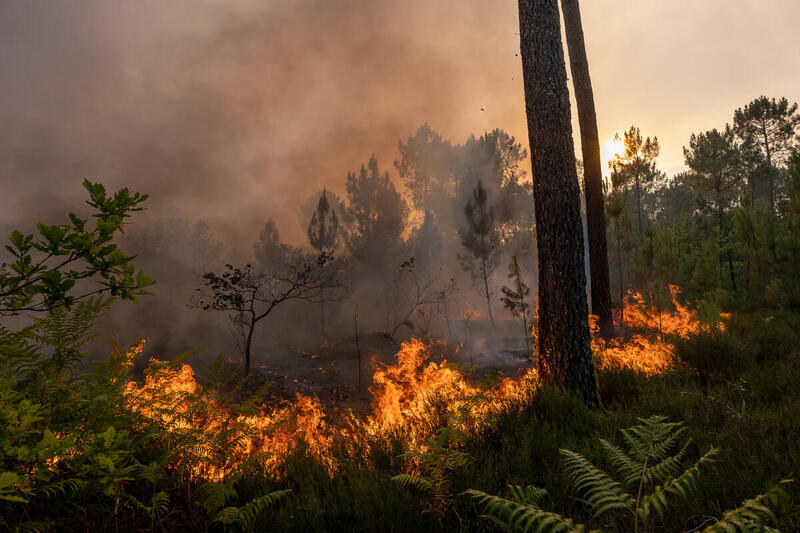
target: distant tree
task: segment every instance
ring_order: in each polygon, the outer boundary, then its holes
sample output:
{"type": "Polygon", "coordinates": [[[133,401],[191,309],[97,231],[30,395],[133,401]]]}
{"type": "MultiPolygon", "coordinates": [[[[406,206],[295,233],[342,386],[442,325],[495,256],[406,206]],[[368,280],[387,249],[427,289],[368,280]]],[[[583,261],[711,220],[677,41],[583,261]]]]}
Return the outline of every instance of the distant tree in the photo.
{"type": "Polygon", "coordinates": [[[605,203],[605,207],[608,218],[614,221],[614,225],[616,241],[618,286],[619,292],[618,302],[619,310],[619,325],[624,327],[624,307],[625,285],[623,278],[623,221],[627,220],[625,217],[625,206],[627,203],[627,193],[621,182],[622,178],[618,173],[611,176],[612,187],[607,196],[605,203]]]}
{"type": "Polygon", "coordinates": [[[719,244],[721,251],[727,260],[732,289],[736,291],[736,278],[731,248],[727,237],[730,231],[726,213],[735,199],[742,176],[742,152],[737,144],[732,129],[727,126],[722,132],[715,129],[699,134],[691,134],[689,148],[684,148],[686,163],[690,170],[684,177],[686,184],[694,190],[701,200],[701,204],[707,207],[713,213],[718,228],[719,244]]]}
{"type": "Polygon", "coordinates": [[[207,223],[201,220],[193,222],[185,219],[173,218],[161,218],[136,227],[126,232],[126,242],[137,255],[139,262],[148,265],[148,269],[155,271],[175,270],[180,268],[193,267],[200,271],[219,260],[223,247],[216,239],[207,223]]]}
{"type": "Polygon", "coordinates": [[[431,307],[445,303],[449,294],[454,288],[454,283],[452,279],[442,287],[437,284],[440,272],[427,269],[420,270],[417,260],[412,256],[400,264],[399,274],[396,281],[400,287],[401,302],[396,306],[399,311],[395,318],[395,323],[388,335],[394,339],[398,331],[404,326],[413,331],[415,326],[412,320],[415,315],[423,321],[423,326],[420,330],[420,334],[426,335],[431,316],[431,307]]]}
{"type": "MultiPolygon", "coordinates": [[[[325,189],[324,188],[316,209],[307,230],[307,234],[310,245],[320,254],[334,249],[338,237],[339,227],[339,221],[334,208],[332,208],[328,202],[325,189]]],[[[320,287],[320,315],[321,333],[324,340],[325,335],[325,330],[324,287],[320,287]]]]}
{"type": "Polygon", "coordinates": [[[758,215],[752,208],[752,200],[747,190],[741,197],[741,206],[733,211],[733,230],[740,248],[739,252],[744,257],[748,299],[754,304],[762,296],[768,273],[768,252],[765,248],[765,241],[763,228],[758,215]]]}
{"type": "Polygon", "coordinates": [[[199,295],[192,300],[192,306],[205,310],[229,312],[233,328],[233,333],[239,343],[243,358],[245,378],[250,374],[253,333],[258,323],[267,317],[278,305],[291,300],[301,300],[318,303],[323,288],[335,286],[330,263],[334,260],[331,253],[323,253],[315,258],[299,258],[279,271],[257,272],[249,264],[243,267],[235,267],[229,264],[220,272],[208,272],[203,275],[204,287],[198,289],[199,295]]]}
{"type": "Polygon", "coordinates": [[[654,206],[654,217],[659,223],[666,224],[672,224],[685,216],[691,216],[696,209],[697,205],[695,194],[691,188],[686,184],[686,173],[680,173],[676,175],[660,184],[653,192],[654,206]]]}
{"type": "Polygon", "coordinates": [[[768,199],[770,209],[775,211],[776,189],[776,178],[778,167],[785,165],[791,153],[800,125],[800,116],[797,103],[790,104],[785,97],[778,100],[762,96],[735,111],[733,129],[736,135],[745,143],[749,142],[756,146],[765,162],[768,199]]]}
{"type": "MultiPolygon", "coordinates": [[[[623,134],[624,154],[618,154],[609,164],[612,172],[619,175],[625,188],[632,187],[635,195],[638,229],[641,234],[644,227],[643,218],[642,199],[646,186],[656,177],[655,159],[659,155],[660,149],[657,137],[642,138],[639,128],[632,126],[629,130],[623,134]]],[[[620,137],[616,133],[614,141],[621,141],[620,137]]]]}
{"type": "Polygon", "coordinates": [[[375,266],[385,265],[396,256],[405,226],[408,208],[400,193],[396,189],[387,172],[381,175],[376,158],[372,156],[366,166],[362,165],[358,174],[348,173],[346,183],[348,206],[345,214],[352,227],[346,243],[353,257],[365,264],[375,266]]]}
{"type": "Polygon", "coordinates": [[[721,132],[715,129],[699,134],[692,134],[690,138],[689,147],[684,149],[685,162],[691,171],[683,176],[685,183],[702,198],[710,201],[710,206],[717,218],[718,225],[723,228],[723,217],[726,210],[735,198],[736,188],[742,180],[740,152],[735,140],[733,132],[727,125],[726,129],[721,132]]]}
{"type": "Polygon", "coordinates": [[[530,332],[527,315],[530,306],[525,299],[529,296],[530,290],[528,286],[522,281],[522,277],[521,269],[516,257],[512,256],[509,266],[509,272],[508,276],[513,282],[513,287],[503,286],[501,290],[505,296],[502,298],[505,308],[516,318],[521,316],[524,333],[524,348],[527,352],[530,348],[529,340],[530,338],[530,332]]]}
{"type": "MultiPolygon", "coordinates": [[[[338,235],[336,241],[336,250],[347,241],[348,228],[347,221],[345,220],[347,208],[346,203],[343,198],[336,194],[335,192],[324,189],[327,202],[331,210],[335,210],[338,218],[338,235]]],[[[323,193],[322,189],[309,195],[304,201],[297,212],[298,222],[303,231],[306,232],[317,209],[318,205],[323,193]]]]}
{"type": "Polygon", "coordinates": [[[253,246],[254,255],[259,266],[259,270],[266,271],[280,271],[289,263],[295,260],[299,254],[299,250],[281,241],[276,223],[270,217],[265,224],[264,228],[260,233],[259,238],[253,246]]]}
{"type": "Polygon", "coordinates": [[[600,148],[594,99],[585,46],[579,4],[578,0],[562,0],[561,4],[564,20],[572,78],[578,113],[583,161],[583,177],[586,211],[586,219],[589,254],[592,313],[598,316],[598,324],[601,336],[610,337],[613,325],[612,321],[610,287],[604,209],[602,169],[600,159],[600,148]]]}
{"type": "Polygon", "coordinates": [[[421,225],[415,229],[409,239],[410,244],[417,259],[417,264],[423,269],[429,271],[436,268],[441,258],[444,239],[431,211],[426,211],[421,225]]]}
{"type": "Polygon", "coordinates": [[[501,240],[509,238],[519,229],[520,214],[524,218],[525,213],[519,213],[517,209],[526,205],[524,201],[519,200],[525,189],[520,185],[525,171],[520,167],[527,157],[527,152],[515,138],[501,129],[495,129],[479,137],[470,136],[465,143],[456,148],[457,156],[455,167],[455,196],[458,205],[462,205],[470,199],[478,182],[485,188],[492,202],[490,206],[494,212],[494,218],[501,240]]]}
{"type": "Polygon", "coordinates": [[[428,124],[424,123],[416,132],[414,136],[408,137],[405,143],[401,140],[397,143],[401,158],[395,161],[394,165],[411,195],[411,206],[421,213],[435,213],[449,195],[452,184],[452,176],[453,150],[450,142],[446,140],[428,124]]]}
{"type": "Polygon", "coordinates": [[[538,324],[539,370],[543,379],[580,395],[588,406],[599,406],[595,370],[591,353],[579,188],[572,135],[569,96],[560,27],[560,18],[557,0],[519,0],[520,40],[528,127],[533,167],[534,193],[539,263],[539,320],[538,324]]]}
{"type": "Polygon", "coordinates": [[[458,259],[464,270],[469,272],[473,281],[473,285],[477,292],[486,299],[488,315],[493,327],[495,326],[491,305],[491,301],[494,291],[489,280],[498,262],[499,240],[494,215],[494,211],[490,204],[487,192],[479,180],[464,210],[467,225],[460,229],[461,244],[470,253],[466,255],[459,255],[458,259]]]}
{"type": "Polygon", "coordinates": [[[125,221],[132,213],[143,209],[140,205],[147,199],[147,195],[130,192],[126,187],[109,196],[103,185],[86,180],[82,183],[91,198],[86,202],[94,209],[95,224],[91,224],[73,213],[69,213],[70,224],[37,224],[38,235],[13,231],[5,248],[14,260],[10,263],[0,263],[0,315],[15,315],[21,312],[50,312],[61,306],[68,308],[77,301],[96,295],[105,294],[136,302],[137,296],[149,294],[145,289],[154,283],[153,279],[134,268],[132,256],[126,255],[113,241],[123,230],[125,221]],[[96,280],[98,285],[90,288],[83,281],[96,280]]]}

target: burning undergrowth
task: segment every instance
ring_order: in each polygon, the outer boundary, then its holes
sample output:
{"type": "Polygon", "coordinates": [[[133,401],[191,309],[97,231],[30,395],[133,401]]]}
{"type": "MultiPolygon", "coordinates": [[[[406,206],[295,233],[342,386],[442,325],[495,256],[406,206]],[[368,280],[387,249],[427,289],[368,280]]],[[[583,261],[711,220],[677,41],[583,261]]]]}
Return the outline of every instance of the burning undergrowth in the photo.
{"type": "Polygon", "coordinates": [[[684,337],[699,332],[703,325],[695,312],[681,303],[678,299],[680,288],[672,284],[669,288],[672,310],[668,308],[651,295],[646,296],[639,292],[629,292],[625,300],[625,324],[628,329],[624,336],[605,341],[595,336],[593,343],[593,350],[601,368],[629,368],[637,372],[650,376],[664,373],[676,368],[680,364],[675,356],[673,346],[665,340],[672,335],[684,337]]]}
{"type": "MultiPolygon", "coordinates": [[[[339,402],[322,402],[315,396],[296,392],[291,400],[276,400],[266,386],[241,403],[241,390],[221,380],[202,387],[191,366],[182,362],[168,363],[152,360],[143,383],[129,382],[125,388],[128,408],[143,416],[144,423],[157,425],[168,448],[175,450],[173,464],[194,479],[221,480],[246,468],[257,468],[277,476],[283,461],[301,446],[332,474],[338,468],[340,456],[355,460],[367,460],[374,446],[396,439],[402,442],[404,451],[425,452],[437,430],[447,425],[468,435],[474,435],[491,425],[492,417],[522,406],[537,390],[539,383],[536,370],[530,367],[518,377],[478,381],[470,378],[468,367],[449,363],[441,356],[447,347],[442,341],[412,339],[401,344],[392,364],[372,361],[371,378],[362,393],[368,398],[368,409],[358,409],[339,402]]],[[[671,346],[663,340],[665,334],[688,335],[700,327],[695,314],[677,301],[678,289],[672,289],[674,311],[659,311],[655,329],[653,310],[640,295],[630,295],[627,321],[638,331],[625,340],[595,341],[595,353],[600,368],[624,367],[648,375],[667,372],[677,365],[671,346]]],[[[140,343],[127,353],[131,359],[143,350],[140,343]]]]}

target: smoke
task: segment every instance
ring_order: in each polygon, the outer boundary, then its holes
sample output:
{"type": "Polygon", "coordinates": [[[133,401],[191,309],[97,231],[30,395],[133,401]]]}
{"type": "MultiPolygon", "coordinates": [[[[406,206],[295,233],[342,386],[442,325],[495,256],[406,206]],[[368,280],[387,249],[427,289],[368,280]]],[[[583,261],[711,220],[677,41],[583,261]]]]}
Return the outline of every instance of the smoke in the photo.
{"type": "Polygon", "coordinates": [[[150,194],[149,214],[156,217],[204,218],[224,242],[252,241],[268,216],[277,219],[283,239],[301,241],[304,230],[296,224],[298,208],[309,194],[325,186],[340,192],[347,170],[355,170],[375,151],[383,167],[390,168],[399,138],[409,135],[425,120],[445,133],[458,136],[496,124],[519,124],[522,87],[507,87],[518,68],[515,10],[498,11],[486,2],[363,2],[359,1],[215,2],[145,0],[135,3],[94,0],[78,3],[65,1],[4,3],[0,9],[0,68],[3,99],[0,105],[4,141],[0,147],[0,176],[15,192],[4,196],[2,208],[10,220],[64,211],[82,202],[81,180],[88,177],[114,187],[126,186],[150,194]],[[451,31],[440,31],[445,21],[451,31]]]}
{"type": "MultiPolygon", "coordinates": [[[[398,143],[425,121],[455,144],[500,126],[526,146],[516,3],[479,0],[291,0],[143,0],[129,2],[50,0],[49,2],[0,2],[0,185],[0,227],[23,227],[32,221],[61,222],[68,210],[78,210],[86,196],[79,184],[85,178],[150,194],[146,212],[134,216],[131,231],[140,236],[160,220],[207,221],[227,260],[248,255],[267,219],[275,219],[283,241],[304,245],[309,197],[324,187],[343,198],[346,172],[354,171],[374,153],[383,169],[392,171],[398,143]]],[[[740,2],[734,9],[721,0],[676,3],[594,0],[582,4],[602,138],[636,123],[661,140],[665,160],[675,167],[681,165],[681,148],[692,131],[721,125],[734,109],[762,91],[773,90],[797,101],[798,55],[775,53],[796,46],[792,23],[800,16],[795,0],[775,0],[765,16],[763,2],[740,2]],[[651,20],[673,21],[654,28],[651,20]]],[[[197,312],[186,310],[186,301],[196,284],[182,273],[202,270],[187,254],[172,253],[168,259],[142,257],[160,283],[152,308],[131,311],[115,322],[122,337],[126,320],[142,319],[137,332],[151,336],[156,325],[159,345],[177,350],[203,344],[224,350],[213,336],[226,335],[224,317],[214,334],[197,312]]],[[[458,250],[447,250],[449,264],[440,278],[458,277],[463,306],[482,310],[480,299],[469,304],[469,282],[452,259],[458,250]]],[[[263,336],[277,335],[286,323],[309,329],[308,309],[298,304],[263,336]]],[[[454,308],[453,328],[473,329],[454,308]]],[[[340,329],[350,331],[351,309],[342,310],[340,329]]],[[[498,285],[507,282],[504,262],[493,280],[498,285]]],[[[131,252],[149,249],[140,240],[131,252]]]]}

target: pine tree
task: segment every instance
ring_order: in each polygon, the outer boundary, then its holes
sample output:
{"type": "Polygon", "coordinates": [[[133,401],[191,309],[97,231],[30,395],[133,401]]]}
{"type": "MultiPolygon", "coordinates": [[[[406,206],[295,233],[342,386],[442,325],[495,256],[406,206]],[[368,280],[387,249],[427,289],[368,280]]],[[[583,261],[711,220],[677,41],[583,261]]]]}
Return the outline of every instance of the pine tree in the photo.
{"type": "Polygon", "coordinates": [[[622,140],[617,133],[614,141],[622,141],[624,145],[624,153],[619,155],[610,163],[613,173],[619,176],[625,188],[632,187],[635,195],[638,230],[641,234],[644,228],[642,201],[642,197],[646,187],[656,176],[655,160],[661,150],[657,137],[642,138],[639,128],[632,125],[628,132],[624,132],[622,140]]]}
{"type": "MultiPolygon", "coordinates": [[[[331,250],[335,247],[338,236],[339,228],[339,221],[335,209],[330,206],[327,199],[326,191],[324,188],[316,209],[313,215],[307,231],[309,242],[314,249],[320,254],[331,250]]],[[[325,332],[324,286],[320,288],[320,317],[321,333],[324,340],[325,332]]]]}
{"type": "Polygon", "coordinates": [[[595,373],[590,345],[580,198],[572,135],[569,98],[557,0],[519,0],[520,36],[527,117],[533,167],[534,193],[539,263],[539,370],[544,380],[581,395],[587,406],[599,406],[595,373]]]}
{"type": "Polygon", "coordinates": [[[524,335],[524,348],[527,353],[530,348],[529,343],[530,333],[527,314],[530,306],[524,299],[530,294],[530,289],[522,280],[522,275],[520,266],[515,255],[513,256],[509,265],[509,272],[508,276],[513,282],[513,287],[503,286],[501,289],[504,295],[502,299],[505,307],[515,318],[521,316],[522,320],[524,335]]]}
{"type": "Polygon", "coordinates": [[[778,100],[762,96],[735,111],[733,129],[739,139],[746,143],[752,143],[759,151],[765,162],[765,174],[767,185],[768,204],[771,210],[775,211],[777,186],[776,179],[779,174],[778,167],[783,166],[790,155],[793,143],[800,128],[800,116],[797,103],[790,104],[785,97],[778,100]]]}
{"type": "Polygon", "coordinates": [[[459,230],[462,245],[467,249],[469,255],[457,257],[463,268],[471,274],[475,288],[486,300],[488,313],[492,326],[495,326],[491,304],[491,299],[494,291],[488,280],[497,264],[499,241],[493,208],[489,202],[488,194],[480,180],[472,192],[472,196],[465,207],[466,226],[459,230]]]}
{"type": "Polygon", "coordinates": [[[577,107],[581,138],[587,233],[589,249],[590,279],[592,311],[597,316],[601,336],[610,337],[612,326],[611,301],[603,194],[602,174],[596,113],[582,26],[580,9],[578,0],[561,0],[570,61],[570,66],[577,107]]]}

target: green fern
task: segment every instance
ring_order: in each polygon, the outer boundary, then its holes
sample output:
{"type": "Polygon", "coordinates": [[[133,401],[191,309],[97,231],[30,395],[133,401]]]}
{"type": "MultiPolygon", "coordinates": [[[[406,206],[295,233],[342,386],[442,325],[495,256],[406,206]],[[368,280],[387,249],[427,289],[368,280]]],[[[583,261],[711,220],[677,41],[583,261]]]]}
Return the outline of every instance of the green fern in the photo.
{"type": "Polygon", "coordinates": [[[285,489],[269,493],[254,499],[242,507],[226,507],[217,513],[213,521],[224,525],[237,527],[242,531],[252,531],[256,520],[264,511],[290,495],[292,491],[289,489],[285,489]]]}
{"type": "Polygon", "coordinates": [[[512,500],[518,503],[538,507],[548,492],[544,489],[535,487],[531,485],[524,487],[516,485],[509,485],[508,488],[512,500]]]}
{"type": "Polygon", "coordinates": [[[405,488],[417,491],[434,497],[435,493],[431,480],[426,477],[407,474],[399,474],[392,477],[391,480],[399,484],[405,488]]]}
{"type": "MultiPolygon", "coordinates": [[[[599,441],[604,454],[621,481],[617,480],[576,452],[561,449],[561,458],[564,469],[575,490],[587,503],[594,519],[599,519],[611,515],[624,517],[631,522],[631,531],[648,530],[654,512],[662,520],[669,504],[668,496],[672,495],[687,499],[696,488],[702,465],[712,461],[718,450],[713,448],[700,457],[694,464],[682,470],[690,439],[674,452],[685,429],[684,424],[667,422],[663,416],[653,416],[646,419],[639,419],[640,424],[622,431],[625,450],[604,440],[599,441]],[[627,489],[635,489],[635,495],[627,489]]],[[[509,531],[563,532],[584,531],[586,526],[575,525],[571,519],[540,509],[539,504],[544,494],[540,489],[509,486],[511,500],[474,490],[464,492],[484,507],[485,516],[509,531]]],[[[768,492],[744,503],[741,507],[726,513],[720,521],[704,530],[708,532],[773,531],[764,525],[766,520],[776,521],[769,506],[775,506],[784,493],[779,485],[768,492]]]]}
{"type": "Polygon", "coordinates": [[[628,511],[632,511],[635,507],[636,502],[634,497],[624,491],[622,485],[614,480],[607,474],[593,465],[581,455],[566,449],[561,449],[561,458],[567,475],[571,480],[576,490],[581,493],[590,506],[593,516],[597,517],[613,509],[620,509],[628,511]]]}
{"type": "Polygon", "coordinates": [[[206,512],[210,514],[218,511],[224,507],[225,503],[237,497],[237,493],[231,483],[205,483],[199,487],[198,494],[200,500],[206,512]]]}
{"type": "Polygon", "coordinates": [[[455,500],[452,492],[451,473],[469,464],[472,460],[471,455],[449,448],[440,448],[434,439],[435,446],[430,453],[411,453],[403,454],[403,457],[414,458],[419,461],[423,475],[398,474],[390,479],[406,488],[419,493],[424,496],[422,503],[422,512],[434,514],[440,517],[444,516],[455,500]]]}
{"type": "Polygon", "coordinates": [[[539,508],[537,502],[547,493],[542,489],[538,489],[531,486],[524,488],[508,486],[513,499],[507,499],[471,489],[463,493],[473,498],[483,507],[485,512],[481,516],[490,520],[504,530],[526,533],[530,532],[579,533],[586,531],[585,526],[576,524],[570,519],[556,513],[545,511],[539,508]]]}
{"type": "Polygon", "coordinates": [[[751,499],[745,500],[741,506],[725,513],[720,520],[704,529],[702,533],[768,532],[779,532],[779,530],[763,525],[767,521],[777,523],[776,517],[770,508],[779,505],[781,501],[786,499],[786,494],[781,486],[791,482],[791,480],[782,480],[780,483],[765,493],[751,499]]]}

